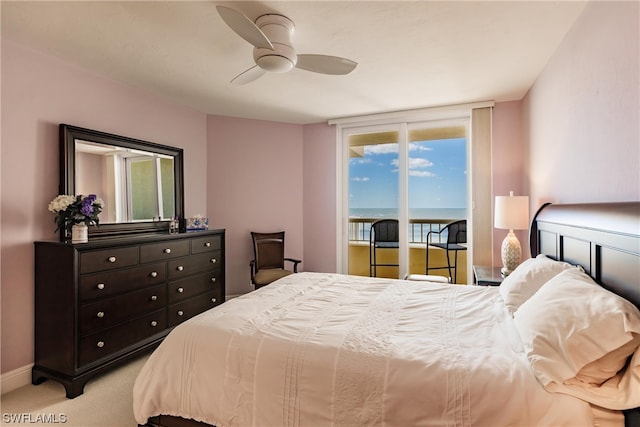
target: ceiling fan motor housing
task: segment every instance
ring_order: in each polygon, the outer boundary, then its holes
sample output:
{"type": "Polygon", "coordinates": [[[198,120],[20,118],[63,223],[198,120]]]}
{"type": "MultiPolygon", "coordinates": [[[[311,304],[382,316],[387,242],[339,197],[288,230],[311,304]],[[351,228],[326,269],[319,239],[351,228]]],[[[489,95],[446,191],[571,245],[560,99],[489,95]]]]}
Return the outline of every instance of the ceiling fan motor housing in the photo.
{"type": "Polygon", "coordinates": [[[266,48],[254,48],[253,52],[254,60],[259,67],[270,72],[282,73],[290,71],[296,65],[297,59],[296,51],[291,44],[291,35],[293,34],[294,24],[291,20],[284,16],[276,14],[265,14],[257,18],[255,23],[271,42],[274,48],[273,50],[266,48]]]}

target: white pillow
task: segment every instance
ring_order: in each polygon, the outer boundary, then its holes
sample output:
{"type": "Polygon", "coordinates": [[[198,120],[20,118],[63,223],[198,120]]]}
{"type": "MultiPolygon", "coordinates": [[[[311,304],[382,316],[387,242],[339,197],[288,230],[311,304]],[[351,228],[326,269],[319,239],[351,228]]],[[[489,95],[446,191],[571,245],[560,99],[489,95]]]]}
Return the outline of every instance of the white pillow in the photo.
{"type": "Polygon", "coordinates": [[[527,259],[516,268],[510,275],[506,276],[500,286],[500,292],[506,306],[512,314],[516,312],[518,308],[549,280],[565,270],[572,268],[569,263],[553,260],[540,253],[537,257],[527,259]]]}
{"type": "Polygon", "coordinates": [[[535,375],[548,391],[560,392],[573,395],[594,404],[610,409],[627,409],[640,406],[640,310],[628,301],[599,286],[587,275],[579,269],[573,268],[561,273],[546,283],[515,312],[514,320],[535,375]],[[624,369],[630,355],[635,353],[631,363],[624,369]]]}

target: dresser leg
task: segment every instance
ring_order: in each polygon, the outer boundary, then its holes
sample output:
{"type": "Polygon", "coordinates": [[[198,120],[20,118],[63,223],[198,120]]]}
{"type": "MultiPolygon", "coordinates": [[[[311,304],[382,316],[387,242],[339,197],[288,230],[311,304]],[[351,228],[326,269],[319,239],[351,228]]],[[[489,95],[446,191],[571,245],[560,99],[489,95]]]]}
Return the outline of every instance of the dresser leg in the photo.
{"type": "Polygon", "coordinates": [[[39,385],[50,379],[59,382],[64,386],[66,395],[67,398],[72,399],[83,394],[85,385],[91,377],[90,376],[78,378],[74,380],[41,370],[37,368],[32,368],[32,385],[39,385]]]}
{"type": "Polygon", "coordinates": [[[39,385],[46,381],[48,377],[43,375],[42,375],[34,369],[32,369],[32,384],[35,385],[39,385]]]}
{"type": "Polygon", "coordinates": [[[89,380],[78,380],[67,383],[63,382],[66,392],[66,398],[72,399],[79,396],[83,394],[85,385],[89,380]]]}

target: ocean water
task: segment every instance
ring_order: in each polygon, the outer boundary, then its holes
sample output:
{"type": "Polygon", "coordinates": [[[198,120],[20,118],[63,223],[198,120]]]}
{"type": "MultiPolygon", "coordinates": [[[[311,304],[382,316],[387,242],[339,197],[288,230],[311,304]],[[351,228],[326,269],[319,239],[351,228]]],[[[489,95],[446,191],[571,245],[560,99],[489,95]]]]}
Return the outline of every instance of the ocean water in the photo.
{"type": "MultiPolygon", "coordinates": [[[[409,210],[410,218],[415,219],[447,219],[454,220],[466,218],[466,208],[417,208],[409,210]]],[[[369,218],[373,219],[392,218],[398,218],[397,208],[349,208],[349,218],[369,218]]]]}

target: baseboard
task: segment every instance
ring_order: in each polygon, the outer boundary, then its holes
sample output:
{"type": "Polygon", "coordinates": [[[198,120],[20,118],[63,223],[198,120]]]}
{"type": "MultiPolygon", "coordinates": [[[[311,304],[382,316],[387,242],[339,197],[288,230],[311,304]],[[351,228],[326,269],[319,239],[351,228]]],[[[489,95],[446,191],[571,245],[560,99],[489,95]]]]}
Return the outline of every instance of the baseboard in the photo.
{"type": "Polygon", "coordinates": [[[226,294],[225,300],[229,300],[243,295],[245,294],[228,294],[227,296],[226,294]]]}
{"type": "Polygon", "coordinates": [[[0,382],[1,390],[0,394],[4,394],[24,386],[31,384],[31,372],[34,365],[30,364],[23,367],[15,369],[11,371],[5,373],[0,376],[0,382]]]}

